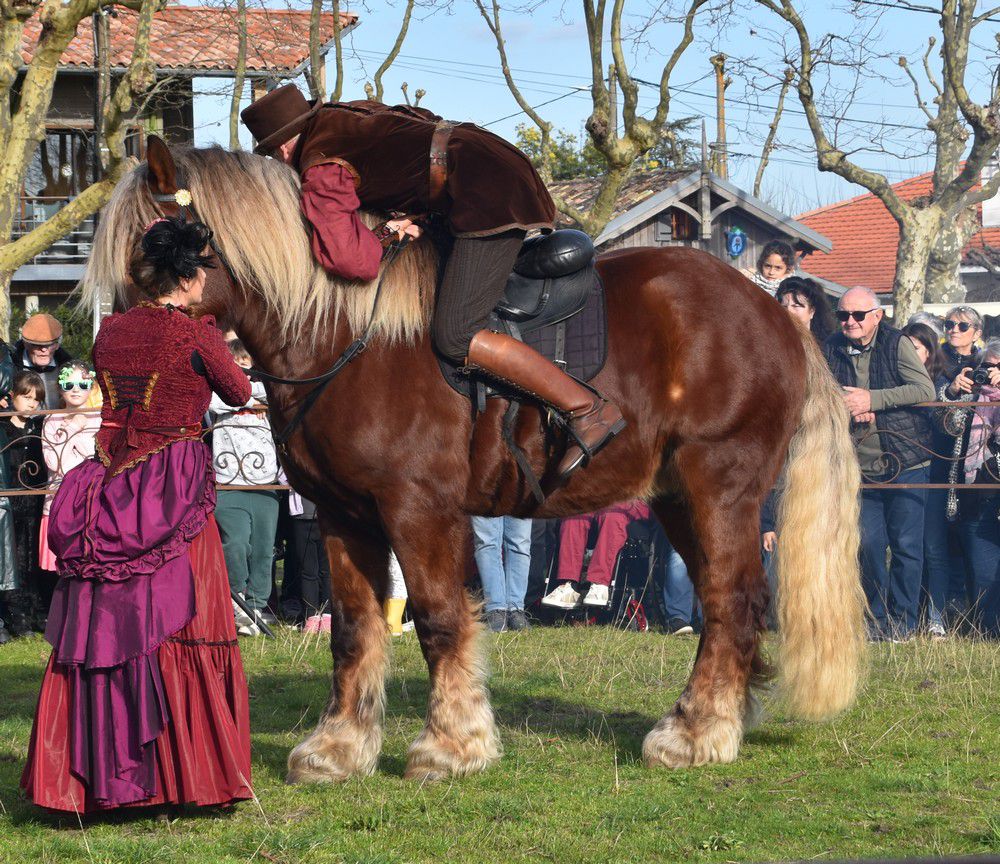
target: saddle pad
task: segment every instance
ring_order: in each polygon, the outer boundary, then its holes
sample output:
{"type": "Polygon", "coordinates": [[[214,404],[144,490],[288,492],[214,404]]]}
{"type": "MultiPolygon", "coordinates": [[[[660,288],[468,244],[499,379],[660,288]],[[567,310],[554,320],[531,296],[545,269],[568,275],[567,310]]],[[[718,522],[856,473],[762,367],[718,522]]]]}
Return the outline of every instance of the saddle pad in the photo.
{"type": "MultiPolygon", "coordinates": [[[[565,321],[565,342],[564,355],[566,372],[583,381],[590,381],[599,373],[605,364],[607,353],[607,316],[604,289],[600,279],[595,279],[590,295],[581,311],[565,321]]],[[[555,359],[557,324],[552,324],[521,335],[522,341],[549,359],[555,359]]],[[[461,365],[439,355],[438,360],[444,378],[454,390],[468,397],[474,377],[460,371],[461,365]]],[[[508,332],[501,321],[493,314],[489,322],[489,327],[500,332],[508,332]]],[[[487,396],[507,396],[506,391],[497,393],[490,389],[487,396]]],[[[488,378],[482,378],[486,383],[490,383],[488,378]]]]}

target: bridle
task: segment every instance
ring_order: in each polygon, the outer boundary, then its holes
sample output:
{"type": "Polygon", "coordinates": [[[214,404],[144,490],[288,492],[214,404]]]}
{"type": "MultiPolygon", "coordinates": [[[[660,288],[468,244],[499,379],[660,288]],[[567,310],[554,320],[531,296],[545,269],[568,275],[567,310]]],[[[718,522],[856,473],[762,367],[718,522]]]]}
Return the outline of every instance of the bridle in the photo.
{"type": "MultiPolygon", "coordinates": [[[[251,367],[247,373],[253,379],[290,386],[314,386],[303,399],[297,411],[283,430],[273,436],[275,445],[282,454],[287,454],[287,443],[312,407],[320,397],[329,383],[348,365],[365,350],[374,334],[378,308],[385,272],[411,239],[407,234],[403,239],[390,245],[383,257],[384,266],[377,283],[369,322],[362,336],[351,343],[338,357],[328,371],[314,377],[297,379],[279,377],[256,367],[251,367]]],[[[152,193],[153,202],[173,205],[182,218],[201,222],[209,228],[209,245],[228,277],[231,288],[235,290],[240,285],[234,270],[216,240],[210,225],[199,217],[190,192],[183,184],[182,169],[177,165],[175,169],[179,187],[175,193],[152,193]]]]}

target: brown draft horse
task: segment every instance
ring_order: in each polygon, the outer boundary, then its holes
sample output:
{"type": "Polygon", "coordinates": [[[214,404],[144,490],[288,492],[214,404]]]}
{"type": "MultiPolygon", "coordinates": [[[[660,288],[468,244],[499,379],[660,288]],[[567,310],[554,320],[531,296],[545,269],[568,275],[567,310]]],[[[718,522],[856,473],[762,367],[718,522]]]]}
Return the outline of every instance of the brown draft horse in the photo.
{"type": "MultiPolygon", "coordinates": [[[[382,739],[387,638],[382,612],[390,546],[401,563],[432,686],[425,727],[409,750],[406,777],[425,780],[480,771],[500,757],[501,746],[488,696],[477,623],[463,585],[469,514],[562,517],[637,498],[648,501],[689,568],[706,620],[691,678],[678,701],[644,738],[645,763],[678,767],[735,760],[745,728],[757,712],[751,687],[766,680],[759,640],[768,593],[759,551],[759,508],[787,459],[779,524],[782,694],[790,711],[804,718],[826,718],[852,704],[863,647],[863,603],[858,572],[858,470],[842,399],[811,336],[765,293],[709,254],[685,248],[633,249],[601,256],[598,267],[607,290],[609,357],[594,384],[625,411],[628,429],[589,465],[537,506],[501,437],[502,399],[473,422],[469,403],[450,389],[437,368],[426,329],[438,265],[432,243],[413,243],[385,272],[373,343],[329,385],[291,439],[283,463],[292,484],[317,505],[332,573],[333,672],[331,696],[315,730],[291,751],[289,782],[337,781],[375,771],[382,739]]],[[[154,201],[152,195],[190,189],[197,215],[211,227],[229,269],[210,270],[202,311],[237,331],[260,367],[282,377],[304,378],[321,374],[370,321],[375,285],[336,283],[312,263],[294,172],[271,159],[213,148],[171,152],[154,140],[143,163],[121,182],[102,217],[83,289],[92,301],[102,286],[114,286],[129,303],[126,266],[144,225],[175,206],[154,201]]],[[[565,442],[548,431],[541,411],[526,402],[518,417],[514,435],[548,488],[565,442]]],[[[308,388],[267,386],[274,429],[284,429],[308,388]]]]}

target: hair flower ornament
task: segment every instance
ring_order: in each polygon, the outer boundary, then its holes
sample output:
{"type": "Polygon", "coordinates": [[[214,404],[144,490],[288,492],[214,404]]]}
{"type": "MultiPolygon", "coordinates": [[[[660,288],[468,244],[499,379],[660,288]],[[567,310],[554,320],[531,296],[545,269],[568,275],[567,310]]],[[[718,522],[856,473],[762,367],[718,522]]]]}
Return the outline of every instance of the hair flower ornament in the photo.
{"type": "Polygon", "coordinates": [[[176,190],[173,197],[176,204],[182,207],[187,207],[191,205],[193,200],[190,190],[183,188],[176,190]]]}

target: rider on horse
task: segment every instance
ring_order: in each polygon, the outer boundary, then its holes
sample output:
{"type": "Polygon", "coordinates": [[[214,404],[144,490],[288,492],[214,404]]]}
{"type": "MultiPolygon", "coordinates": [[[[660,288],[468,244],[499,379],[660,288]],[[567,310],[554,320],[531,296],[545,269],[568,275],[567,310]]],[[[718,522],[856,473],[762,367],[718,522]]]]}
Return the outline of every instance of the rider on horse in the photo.
{"type": "Polygon", "coordinates": [[[420,227],[400,215],[370,231],[358,217],[358,209],[415,214],[440,213],[455,239],[438,293],[432,328],[433,344],[443,355],[514,387],[565,415],[573,438],[558,469],[565,479],[625,426],[618,407],[577,382],[536,351],[510,336],[487,329],[487,319],[504,294],[505,284],[528,230],[551,230],[556,211],[548,192],[527,158],[510,143],[470,123],[449,123],[425,109],[363,101],[324,104],[308,102],[293,84],[272,91],[243,111],[240,117],[258,142],[255,152],[281,159],[300,172],[302,211],[312,226],[312,251],[319,264],[337,277],[370,281],[376,278],[385,247],[399,238],[420,236],[420,227]]]}

